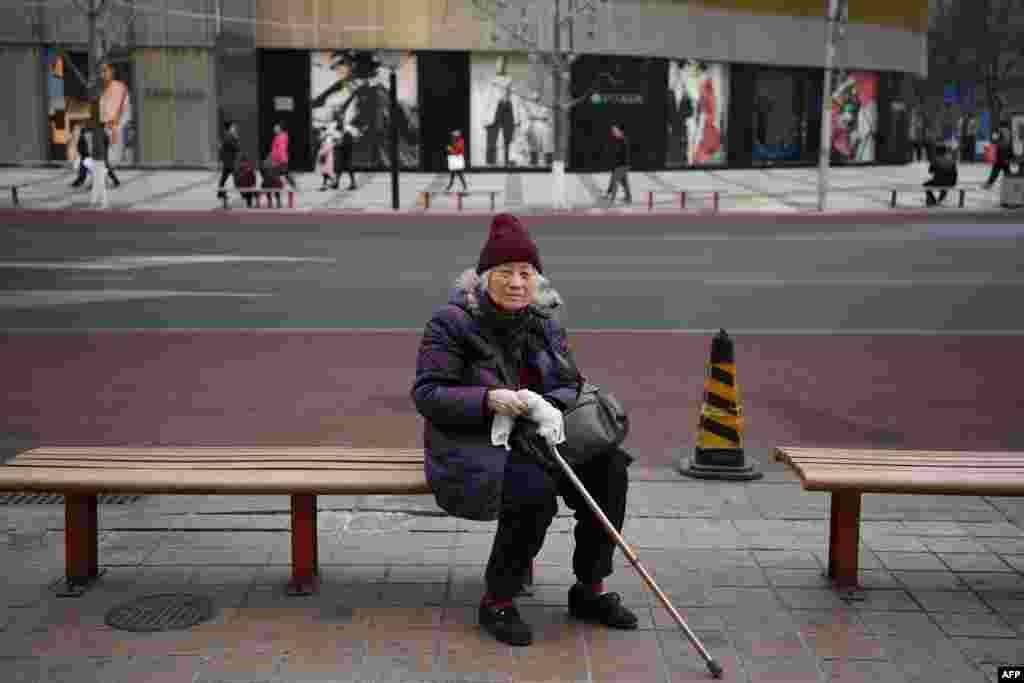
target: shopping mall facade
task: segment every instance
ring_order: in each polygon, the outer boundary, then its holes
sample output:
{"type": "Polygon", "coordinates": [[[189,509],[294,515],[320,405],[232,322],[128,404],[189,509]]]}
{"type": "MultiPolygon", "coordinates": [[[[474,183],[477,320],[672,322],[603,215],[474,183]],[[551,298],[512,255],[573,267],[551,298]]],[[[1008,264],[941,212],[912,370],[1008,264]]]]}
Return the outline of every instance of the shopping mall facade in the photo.
{"type": "MultiPolygon", "coordinates": [[[[120,37],[124,56],[106,75],[100,112],[117,134],[116,152],[119,164],[197,166],[215,163],[221,128],[226,119],[239,123],[244,154],[260,160],[268,153],[273,123],[282,122],[290,132],[293,167],[313,170],[319,149],[347,129],[355,136],[354,166],[370,169],[388,167],[390,159],[389,73],[397,72],[399,155],[404,169],[443,171],[446,141],[456,128],[465,134],[470,170],[545,170],[550,168],[554,143],[551,111],[533,100],[551,97],[552,75],[513,33],[521,31],[544,50],[552,45],[554,0],[509,3],[497,18],[487,16],[467,0],[110,0],[116,12],[107,22],[115,29],[126,6],[135,4],[137,19],[120,37]]],[[[633,167],[646,170],[815,164],[818,160],[825,51],[824,0],[594,0],[594,9],[581,13],[582,0],[562,0],[561,16],[576,16],[560,38],[577,55],[567,76],[568,93],[578,100],[569,114],[568,170],[605,169],[610,123],[622,122],[630,138],[633,167]]],[[[906,78],[926,73],[928,0],[859,0],[851,5],[832,80],[833,162],[851,164],[902,163],[908,159],[906,78]]],[[[2,162],[37,161],[64,162],[75,157],[75,141],[89,108],[75,70],[85,72],[88,26],[73,6],[11,3],[0,9],[0,65],[16,95],[0,101],[0,113],[9,130],[0,140],[2,162]]]]}

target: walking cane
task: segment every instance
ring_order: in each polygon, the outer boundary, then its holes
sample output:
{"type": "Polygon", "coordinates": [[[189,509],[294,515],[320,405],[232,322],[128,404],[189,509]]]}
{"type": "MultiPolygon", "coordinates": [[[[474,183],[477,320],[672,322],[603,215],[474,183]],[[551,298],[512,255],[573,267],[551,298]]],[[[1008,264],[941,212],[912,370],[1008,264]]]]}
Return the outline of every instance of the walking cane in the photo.
{"type": "Polygon", "coordinates": [[[708,669],[714,678],[721,678],[724,669],[715,661],[672,604],[669,599],[642,565],[637,556],[611,523],[568,464],[562,457],[554,444],[548,443],[556,462],[582,496],[592,511],[650,588],[654,592],[704,660],[708,669]]]}

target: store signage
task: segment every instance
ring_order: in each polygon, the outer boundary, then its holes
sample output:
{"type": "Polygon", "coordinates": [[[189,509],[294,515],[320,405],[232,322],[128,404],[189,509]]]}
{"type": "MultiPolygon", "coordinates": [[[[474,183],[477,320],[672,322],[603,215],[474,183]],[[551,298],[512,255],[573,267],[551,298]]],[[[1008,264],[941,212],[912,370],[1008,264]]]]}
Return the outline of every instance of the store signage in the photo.
{"type": "Polygon", "coordinates": [[[643,94],[637,93],[594,93],[590,98],[591,103],[595,105],[615,104],[622,105],[644,104],[644,98],[643,94]]]}
{"type": "Polygon", "coordinates": [[[294,99],[289,96],[276,96],[274,99],[274,111],[294,111],[294,99]]]}
{"type": "Polygon", "coordinates": [[[144,95],[148,98],[167,98],[191,100],[203,100],[207,99],[207,94],[206,90],[186,88],[181,89],[175,88],[169,88],[151,87],[144,89],[144,95]]]}

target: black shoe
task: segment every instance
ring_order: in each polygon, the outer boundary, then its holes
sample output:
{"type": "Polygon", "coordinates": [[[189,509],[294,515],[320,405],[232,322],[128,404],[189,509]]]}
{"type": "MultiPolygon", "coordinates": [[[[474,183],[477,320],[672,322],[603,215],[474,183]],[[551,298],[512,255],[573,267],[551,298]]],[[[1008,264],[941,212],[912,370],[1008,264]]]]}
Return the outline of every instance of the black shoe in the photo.
{"type": "Polygon", "coordinates": [[[356,190],[357,188],[358,187],[354,184],[352,184],[348,186],[347,190],[356,190]]]}
{"type": "Polygon", "coordinates": [[[481,604],[479,608],[479,624],[499,641],[514,646],[525,646],[532,644],[532,632],[530,628],[522,619],[517,609],[514,605],[497,609],[481,604]]]}
{"type": "Polygon", "coordinates": [[[629,630],[636,629],[638,625],[637,617],[621,604],[621,597],[618,593],[610,592],[595,597],[586,595],[584,586],[577,584],[569,590],[569,611],[571,616],[581,620],[603,624],[612,628],[629,630]]]}

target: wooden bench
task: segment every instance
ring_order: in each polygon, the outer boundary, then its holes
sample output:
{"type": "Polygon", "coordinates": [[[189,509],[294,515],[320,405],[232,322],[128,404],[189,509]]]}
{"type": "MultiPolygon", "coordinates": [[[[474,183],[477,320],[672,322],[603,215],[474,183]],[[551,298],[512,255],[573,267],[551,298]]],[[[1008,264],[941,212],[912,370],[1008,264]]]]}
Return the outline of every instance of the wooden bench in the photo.
{"type": "MultiPolygon", "coordinates": [[[[254,194],[257,208],[262,208],[261,199],[262,195],[266,193],[267,201],[267,208],[272,208],[272,199],[271,195],[275,193],[287,193],[288,197],[288,208],[295,208],[294,203],[294,196],[299,192],[289,187],[273,188],[251,187],[236,188],[232,190],[244,195],[249,194],[254,194]]],[[[217,197],[222,200],[224,210],[229,208],[229,191],[226,187],[222,190],[217,190],[217,197]]]]}
{"type": "Polygon", "coordinates": [[[965,204],[965,194],[969,191],[976,191],[982,189],[978,186],[960,185],[944,187],[938,186],[910,185],[900,185],[902,186],[891,187],[887,189],[891,193],[890,208],[896,208],[897,194],[903,192],[903,193],[910,192],[923,194],[928,191],[937,192],[945,191],[950,192],[959,192],[958,208],[964,208],[965,204]]]}
{"type": "Polygon", "coordinates": [[[977,496],[1024,496],[1024,452],[979,452],[779,447],[774,450],[774,459],[788,465],[800,479],[805,490],[830,492],[830,527],[828,575],[838,589],[857,589],[861,495],[867,493],[968,495],[977,496]]]}
{"type": "Polygon", "coordinates": [[[290,595],[307,595],[318,591],[317,494],[349,495],[382,494],[407,495],[430,493],[423,469],[422,449],[363,449],[317,446],[309,447],[42,447],[25,451],[0,466],[0,490],[62,493],[65,497],[65,584],[59,595],[78,596],[84,593],[101,574],[98,564],[98,537],[97,494],[180,494],[189,495],[255,494],[290,495],[292,575],[287,588],[290,595]]]}
{"type": "MultiPolygon", "coordinates": [[[[656,194],[660,194],[679,195],[679,209],[686,209],[688,191],[682,190],[667,191],[648,191],[648,208],[651,212],[654,207],[654,198],[656,194]]],[[[712,191],[708,192],[689,192],[690,196],[711,194],[713,205],[713,211],[718,213],[720,205],[720,195],[719,191],[712,191]]]]}
{"type": "Polygon", "coordinates": [[[463,201],[464,197],[477,194],[485,194],[490,196],[490,210],[494,212],[496,195],[502,194],[502,190],[486,189],[481,190],[475,190],[452,193],[448,192],[426,191],[421,192],[424,198],[424,209],[429,209],[431,205],[431,199],[433,195],[457,194],[457,204],[459,212],[463,210],[463,201]]]}

